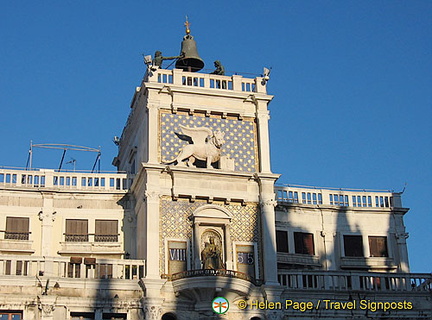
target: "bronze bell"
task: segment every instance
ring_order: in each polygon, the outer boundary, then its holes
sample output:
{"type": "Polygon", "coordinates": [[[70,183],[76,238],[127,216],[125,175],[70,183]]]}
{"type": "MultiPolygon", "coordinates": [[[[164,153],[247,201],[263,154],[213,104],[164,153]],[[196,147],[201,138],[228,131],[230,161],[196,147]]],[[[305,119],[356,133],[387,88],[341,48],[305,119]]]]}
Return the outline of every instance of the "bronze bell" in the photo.
{"type": "Polygon", "coordinates": [[[190,34],[186,34],[183,39],[181,46],[181,55],[183,56],[176,61],[175,68],[184,70],[185,71],[196,72],[200,70],[204,67],[204,61],[200,57],[197,50],[196,43],[194,39],[190,34]]]}

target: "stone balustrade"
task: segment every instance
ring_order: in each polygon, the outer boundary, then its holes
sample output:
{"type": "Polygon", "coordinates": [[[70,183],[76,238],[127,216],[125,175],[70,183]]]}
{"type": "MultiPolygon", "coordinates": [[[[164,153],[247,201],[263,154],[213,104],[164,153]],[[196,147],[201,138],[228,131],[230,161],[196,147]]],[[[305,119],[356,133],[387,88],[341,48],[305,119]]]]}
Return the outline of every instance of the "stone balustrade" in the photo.
{"type": "Polygon", "coordinates": [[[74,257],[70,258],[66,257],[46,257],[48,258],[34,256],[12,255],[2,255],[0,258],[0,277],[9,276],[40,277],[65,278],[100,279],[136,279],[145,277],[145,260],[120,259],[110,259],[88,258],[74,257]]]}
{"type": "Polygon", "coordinates": [[[28,170],[6,169],[0,169],[0,187],[21,187],[52,189],[61,189],[103,191],[125,191],[129,189],[133,181],[133,176],[122,173],[96,173],[74,172],[60,172],[50,169],[28,170]]]}
{"type": "Polygon", "coordinates": [[[146,74],[145,81],[151,83],[151,82],[171,84],[175,85],[220,90],[224,90],[246,92],[266,93],[266,83],[262,77],[250,78],[245,78],[239,75],[228,76],[224,76],[204,73],[188,72],[178,69],[169,70],[165,69],[156,69],[155,71],[151,71],[146,74]]]}
{"type": "Polygon", "coordinates": [[[314,291],[319,290],[346,291],[372,291],[385,292],[408,291],[421,291],[432,292],[432,274],[392,273],[345,272],[341,271],[304,271],[288,270],[284,271],[278,270],[278,279],[280,284],[290,290],[309,290],[314,291]]]}
{"type": "Polygon", "coordinates": [[[293,203],[313,205],[330,205],[348,207],[374,207],[397,208],[402,208],[401,193],[397,193],[388,191],[373,191],[349,189],[315,188],[311,187],[283,186],[275,186],[276,200],[280,203],[293,203]]]}

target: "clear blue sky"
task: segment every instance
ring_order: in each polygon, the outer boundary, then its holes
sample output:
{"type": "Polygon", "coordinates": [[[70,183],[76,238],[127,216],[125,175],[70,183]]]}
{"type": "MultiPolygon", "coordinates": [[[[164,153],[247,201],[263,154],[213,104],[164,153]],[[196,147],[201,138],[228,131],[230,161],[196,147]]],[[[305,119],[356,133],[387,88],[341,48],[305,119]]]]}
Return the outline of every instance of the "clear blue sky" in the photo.
{"type": "MultiPolygon", "coordinates": [[[[432,258],[431,214],[432,176],[432,1],[218,1],[211,4],[207,1],[6,1],[0,5],[0,97],[1,119],[0,133],[3,138],[0,165],[25,167],[30,140],[36,143],[67,143],[102,148],[102,170],[112,170],[111,161],[117,152],[111,137],[122,134],[134,88],[139,85],[145,70],[141,53],[152,54],[158,49],[167,55],[178,55],[183,33],[184,16],[188,15],[200,54],[210,70],[215,59],[221,60],[228,72],[260,74],[264,65],[273,67],[268,89],[275,97],[271,105],[271,143],[273,172],[282,174],[280,183],[372,189],[393,189],[400,192],[407,185],[403,198],[405,206],[411,208],[405,220],[410,236],[408,240],[411,268],[415,272],[431,272],[432,258]]],[[[38,149],[34,154],[34,166],[57,168],[62,152],[38,149]]],[[[77,169],[91,169],[94,155],[70,153],[65,160],[77,159],[77,169]]]]}

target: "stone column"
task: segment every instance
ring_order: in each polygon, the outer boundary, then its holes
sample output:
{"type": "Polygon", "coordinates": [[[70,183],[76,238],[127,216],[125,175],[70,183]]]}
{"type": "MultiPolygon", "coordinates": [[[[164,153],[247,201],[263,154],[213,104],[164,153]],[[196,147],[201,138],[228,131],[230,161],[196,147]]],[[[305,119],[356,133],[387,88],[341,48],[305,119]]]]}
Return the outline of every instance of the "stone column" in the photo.
{"type": "Polygon", "coordinates": [[[405,232],[401,233],[397,233],[396,236],[397,242],[397,246],[399,253],[400,262],[399,263],[399,268],[400,268],[399,272],[409,272],[409,266],[408,253],[406,240],[409,236],[409,233],[405,232]]]}
{"type": "Polygon", "coordinates": [[[270,166],[270,150],[269,135],[269,131],[268,122],[270,117],[269,115],[269,111],[263,106],[259,108],[257,107],[257,113],[258,135],[259,157],[260,168],[260,172],[267,173],[271,173],[270,166]]]}
{"type": "Polygon", "coordinates": [[[51,194],[42,194],[43,198],[43,209],[38,213],[39,219],[41,222],[41,255],[45,257],[45,267],[44,271],[46,276],[55,276],[53,257],[53,250],[52,246],[53,242],[53,223],[56,217],[56,213],[53,207],[53,198],[51,194]]]}
{"type": "Polygon", "coordinates": [[[273,199],[265,199],[265,198],[261,200],[261,210],[262,232],[263,256],[264,277],[264,281],[266,285],[278,285],[277,274],[277,263],[276,242],[275,219],[275,213],[274,208],[277,202],[273,199]]]}
{"type": "Polygon", "coordinates": [[[201,263],[200,241],[199,226],[199,222],[194,222],[193,231],[193,258],[194,256],[193,263],[193,268],[191,269],[200,269],[202,268],[201,263]]]}
{"type": "Polygon", "coordinates": [[[148,127],[147,132],[148,154],[148,163],[157,164],[159,163],[159,158],[158,160],[159,152],[159,141],[158,137],[159,131],[159,111],[158,107],[152,104],[147,105],[148,111],[148,127]]]}
{"type": "Polygon", "coordinates": [[[41,255],[44,256],[52,256],[52,249],[51,244],[53,243],[52,238],[53,223],[56,217],[56,213],[57,212],[53,211],[48,212],[40,211],[38,215],[39,215],[39,219],[41,222],[41,255]]]}
{"type": "MultiPolygon", "coordinates": [[[[233,263],[235,264],[233,257],[232,251],[232,246],[230,232],[230,226],[229,224],[225,224],[224,226],[225,238],[225,252],[226,268],[229,270],[234,270],[234,266],[233,263]]],[[[234,258],[237,259],[237,257],[234,258]]]]}
{"type": "Polygon", "coordinates": [[[321,235],[323,238],[324,245],[325,251],[325,266],[326,270],[335,270],[337,269],[335,248],[336,248],[334,240],[337,234],[333,232],[321,231],[321,235]]]}
{"type": "Polygon", "coordinates": [[[39,219],[41,222],[41,256],[52,256],[53,254],[52,250],[53,236],[52,232],[53,228],[53,223],[55,220],[56,213],[53,207],[53,200],[52,195],[43,194],[43,209],[38,213],[39,219]]]}
{"type": "Polygon", "coordinates": [[[147,271],[146,278],[155,278],[160,279],[160,271],[159,266],[160,258],[159,246],[160,248],[159,237],[159,223],[160,217],[159,210],[160,200],[160,196],[159,192],[147,190],[145,193],[146,205],[146,212],[145,216],[146,224],[146,267],[147,271]]]}

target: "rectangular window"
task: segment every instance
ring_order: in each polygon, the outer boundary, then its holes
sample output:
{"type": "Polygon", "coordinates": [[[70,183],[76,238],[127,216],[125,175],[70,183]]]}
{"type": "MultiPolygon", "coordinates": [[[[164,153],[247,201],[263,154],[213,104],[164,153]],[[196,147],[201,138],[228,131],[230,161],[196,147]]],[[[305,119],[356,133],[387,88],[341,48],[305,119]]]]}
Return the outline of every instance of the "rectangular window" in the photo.
{"type": "Polygon", "coordinates": [[[276,240],[277,252],[287,253],[289,252],[288,245],[288,235],[287,231],[276,230],[276,240]]]}
{"type": "Polygon", "coordinates": [[[381,236],[371,236],[367,239],[369,240],[370,256],[373,257],[388,257],[387,241],[387,237],[381,236]]]}
{"type": "Polygon", "coordinates": [[[95,220],[95,242],[118,242],[118,221],[116,220],[95,220]]]}
{"type": "Polygon", "coordinates": [[[88,220],[72,219],[66,219],[66,226],[65,241],[70,242],[88,242],[88,220]]]}
{"type": "Polygon", "coordinates": [[[70,313],[71,317],[71,320],[94,320],[95,318],[95,317],[94,313],[86,312],[72,312],[70,313]]]}
{"type": "Polygon", "coordinates": [[[22,312],[20,311],[4,311],[0,310],[0,320],[22,320],[22,312]]]}
{"type": "Polygon", "coordinates": [[[127,314],[114,313],[110,313],[108,314],[104,313],[102,319],[105,320],[120,320],[127,319],[127,314]]]}
{"type": "Polygon", "coordinates": [[[294,235],[295,253],[302,254],[314,255],[314,247],[313,234],[309,233],[295,232],[294,235]]]}
{"type": "Polygon", "coordinates": [[[120,320],[127,319],[127,314],[125,313],[103,313],[103,320],[120,320]]]}
{"type": "Polygon", "coordinates": [[[6,226],[5,239],[16,240],[29,240],[29,218],[19,217],[6,217],[6,226]]]}
{"type": "Polygon", "coordinates": [[[363,246],[362,236],[358,235],[344,235],[344,242],[345,256],[348,257],[364,257],[363,246]]]}

